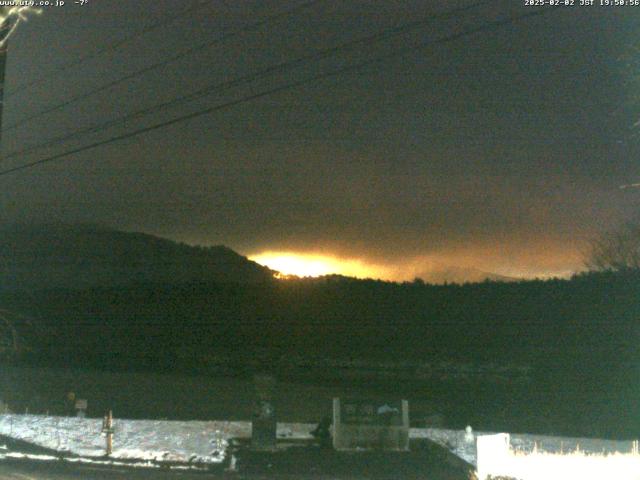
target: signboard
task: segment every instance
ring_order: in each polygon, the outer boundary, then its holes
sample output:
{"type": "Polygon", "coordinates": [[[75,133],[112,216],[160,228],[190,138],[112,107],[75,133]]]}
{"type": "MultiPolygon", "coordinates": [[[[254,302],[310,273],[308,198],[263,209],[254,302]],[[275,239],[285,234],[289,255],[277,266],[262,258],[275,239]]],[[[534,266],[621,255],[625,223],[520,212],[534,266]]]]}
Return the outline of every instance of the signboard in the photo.
{"type": "Polygon", "coordinates": [[[341,404],[341,420],[343,424],[356,425],[371,425],[386,426],[393,425],[402,426],[402,401],[393,401],[357,400],[343,400],[341,404]]]}
{"type": "Polygon", "coordinates": [[[75,403],[76,415],[76,416],[80,418],[84,418],[86,416],[86,412],[88,403],[86,399],[76,399],[75,403]]]}
{"type": "Polygon", "coordinates": [[[335,398],[333,402],[334,447],[338,450],[354,450],[369,449],[405,451],[409,449],[409,421],[408,404],[407,400],[357,399],[343,399],[335,398]]]}

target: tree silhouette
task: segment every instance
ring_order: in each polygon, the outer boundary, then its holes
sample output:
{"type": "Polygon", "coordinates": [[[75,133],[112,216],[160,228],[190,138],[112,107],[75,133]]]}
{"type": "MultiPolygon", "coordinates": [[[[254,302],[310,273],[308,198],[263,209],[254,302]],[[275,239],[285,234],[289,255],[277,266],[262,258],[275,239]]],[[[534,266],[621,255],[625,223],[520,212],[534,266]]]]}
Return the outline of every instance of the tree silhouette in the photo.
{"type": "Polygon", "coordinates": [[[603,271],[613,271],[640,270],[640,223],[639,221],[625,223],[622,227],[615,231],[602,234],[591,242],[591,246],[586,263],[586,265],[590,270],[603,271]]]}
{"type": "Polygon", "coordinates": [[[0,322],[2,322],[2,333],[0,337],[0,353],[5,354],[17,354],[20,348],[20,344],[18,332],[10,318],[10,312],[4,310],[0,310],[0,322]]]}

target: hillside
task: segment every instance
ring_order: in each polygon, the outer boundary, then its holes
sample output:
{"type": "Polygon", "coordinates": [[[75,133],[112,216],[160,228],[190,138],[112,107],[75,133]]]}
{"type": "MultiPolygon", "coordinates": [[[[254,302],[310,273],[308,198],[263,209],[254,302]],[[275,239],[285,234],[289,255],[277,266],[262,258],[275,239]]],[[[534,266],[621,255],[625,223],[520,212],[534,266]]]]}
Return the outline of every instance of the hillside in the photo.
{"type": "Polygon", "coordinates": [[[497,282],[513,282],[519,280],[516,278],[480,270],[475,268],[465,267],[447,266],[449,267],[441,267],[418,274],[416,277],[422,279],[425,283],[436,284],[449,284],[454,283],[459,284],[472,283],[476,283],[488,281],[497,282]]]}
{"type": "Polygon", "coordinates": [[[137,284],[177,284],[190,282],[257,283],[271,281],[273,272],[223,246],[207,247],[194,247],[142,233],[132,233],[91,226],[48,225],[35,227],[5,227],[0,230],[0,289],[7,291],[60,288],[77,290],[95,287],[113,287],[137,284]]]}
{"type": "Polygon", "coordinates": [[[599,435],[634,435],[640,427],[637,417],[629,418],[639,398],[636,384],[627,379],[639,377],[640,270],[584,274],[568,279],[481,283],[460,285],[428,285],[421,282],[397,283],[333,276],[311,279],[272,280],[271,272],[222,247],[195,248],[146,235],[83,227],[79,229],[54,229],[10,232],[1,236],[2,286],[0,293],[0,313],[10,312],[24,355],[21,361],[38,365],[213,375],[245,375],[258,368],[303,378],[372,382],[369,378],[357,380],[355,364],[366,370],[380,364],[394,388],[414,388],[444,399],[455,395],[458,409],[449,413],[464,416],[463,399],[468,412],[510,409],[512,416],[542,425],[554,411],[553,423],[575,433],[587,425],[599,435]],[[488,367],[506,378],[497,402],[495,382],[471,385],[451,378],[446,363],[464,365],[468,377],[488,367]],[[521,385],[507,374],[513,364],[531,367],[531,383],[521,385]],[[389,370],[388,365],[402,366],[400,373],[389,370]]]}
{"type": "Polygon", "coordinates": [[[534,425],[561,428],[564,434],[635,435],[640,425],[632,413],[639,399],[637,383],[628,380],[639,377],[638,319],[640,314],[640,271],[581,275],[568,280],[501,282],[439,286],[416,282],[401,284],[332,276],[323,278],[257,283],[175,283],[32,292],[0,292],[0,306],[32,320],[32,326],[16,324],[26,345],[32,348],[23,361],[40,365],[129,371],[136,370],[211,375],[247,375],[256,367],[315,381],[347,381],[349,385],[372,384],[372,378],[362,376],[379,364],[392,389],[412,389],[457,407],[447,414],[462,419],[483,411],[492,419],[504,415],[527,422],[527,432],[534,425]],[[456,370],[437,366],[463,365],[467,376],[494,371],[500,375],[490,383],[473,384],[448,374],[456,370]],[[511,366],[530,366],[531,382],[522,384],[508,374],[511,366]]]}

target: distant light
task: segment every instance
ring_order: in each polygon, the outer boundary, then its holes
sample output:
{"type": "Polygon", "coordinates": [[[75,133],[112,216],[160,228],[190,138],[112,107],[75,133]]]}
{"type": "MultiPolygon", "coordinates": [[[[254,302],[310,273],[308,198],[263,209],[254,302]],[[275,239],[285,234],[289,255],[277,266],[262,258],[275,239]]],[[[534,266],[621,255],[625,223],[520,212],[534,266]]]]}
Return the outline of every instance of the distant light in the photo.
{"type": "Polygon", "coordinates": [[[253,260],[265,265],[274,270],[286,275],[292,275],[314,277],[335,273],[335,268],[332,268],[329,260],[316,257],[307,257],[299,255],[287,254],[289,255],[278,255],[274,256],[264,255],[256,257],[253,260]]]}
{"type": "Polygon", "coordinates": [[[272,252],[268,251],[249,257],[249,259],[278,272],[274,277],[286,280],[289,276],[304,277],[317,277],[334,274],[363,278],[378,278],[381,274],[376,266],[368,265],[358,259],[343,259],[327,255],[286,252],[272,252]]]}

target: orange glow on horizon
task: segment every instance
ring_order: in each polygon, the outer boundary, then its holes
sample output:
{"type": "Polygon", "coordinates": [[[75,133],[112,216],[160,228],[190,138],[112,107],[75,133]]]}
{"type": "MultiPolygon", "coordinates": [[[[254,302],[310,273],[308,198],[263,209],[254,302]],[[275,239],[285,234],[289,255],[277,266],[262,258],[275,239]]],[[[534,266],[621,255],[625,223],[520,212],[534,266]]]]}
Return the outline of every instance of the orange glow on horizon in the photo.
{"type": "Polygon", "coordinates": [[[276,278],[286,278],[286,276],[309,277],[317,277],[334,274],[360,278],[381,278],[386,276],[378,266],[369,265],[358,259],[343,259],[328,255],[287,252],[276,252],[268,251],[248,257],[249,259],[280,273],[276,278]]]}
{"type": "Polygon", "coordinates": [[[430,283],[457,282],[478,282],[483,280],[485,275],[495,275],[513,279],[551,278],[556,277],[567,278],[577,270],[566,269],[540,268],[540,260],[537,256],[538,268],[531,268],[529,259],[525,258],[523,264],[518,266],[507,264],[489,254],[485,254],[484,262],[464,252],[436,255],[426,255],[413,257],[389,264],[373,262],[363,258],[346,258],[324,253],[307,253],[287,251],[264,251],[253,255],[249,255],[249,259],[278,272],[275,277],[281,279],[289,277],[318,277],[335,274],[363,279],[367,278],[398,282],[412,281],[416,278],[421,278],[430,283]]]}

